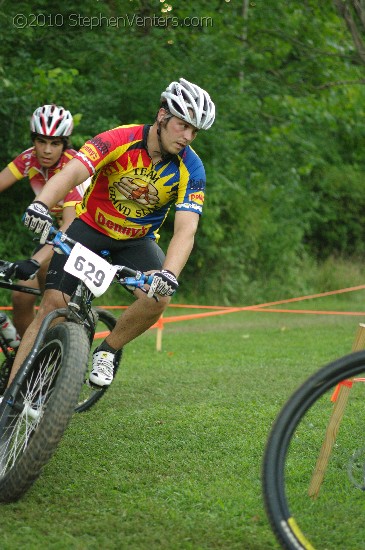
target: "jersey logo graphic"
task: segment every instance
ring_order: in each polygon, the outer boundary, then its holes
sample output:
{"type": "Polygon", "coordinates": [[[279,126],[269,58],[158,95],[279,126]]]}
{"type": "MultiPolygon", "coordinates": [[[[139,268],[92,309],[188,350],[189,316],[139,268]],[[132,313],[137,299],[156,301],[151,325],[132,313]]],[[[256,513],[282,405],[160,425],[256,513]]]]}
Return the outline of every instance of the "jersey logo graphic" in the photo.
{"type": "Polygon", "coordinates": [[[114,187],[125,197],[129,200],[131,200],[143,205],[155,205],[158,201],[158,194],[157,190],[151,183],[147,183],[143,180],[139,178],[124,177],[118,182],[114,182],[114,187]]]}
{"type": "Polygon", "coordinates": [[[204,193],[200,192],[201,193],[193,193],[189,194],[189,201],[194,202],[198,204],[203,204],[204,200],[204,193]]]}
{"type": "Polygon", "coordinates": [[[144,237],[148,232],[151,227],[151,224],[144,225],[140,225],[130,222],[125,222],[129,225],[124,225],[126,218],[116,217],[112,216],[101,209],[97,207],[95,220],[98,225],[108,230],[109,234],[112,234],[114,238],[118,239],[122,239],[139,238],[144,237]]]}
{"type": "Polygon", "coordinates": [[[90,143],[86,143],[82,148],[82,151],[86,157],[88,157],[90,160],[95,161],[99,159],[100,158],[100,154],[99,153],[96,149],[95,146],[90,143]]]}

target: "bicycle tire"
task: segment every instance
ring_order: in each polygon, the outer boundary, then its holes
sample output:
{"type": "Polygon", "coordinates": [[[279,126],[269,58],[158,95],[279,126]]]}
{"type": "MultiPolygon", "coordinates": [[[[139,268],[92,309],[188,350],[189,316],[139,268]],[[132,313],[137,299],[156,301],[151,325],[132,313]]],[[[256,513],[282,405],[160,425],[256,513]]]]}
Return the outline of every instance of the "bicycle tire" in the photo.
{"type": "Polygon", "coordinates": [[[11,371],[15,356],[14,354],[9,354],[8,356],[4,356],[4,358],[0,366],[0,396],[2,396],[6,390],[11,371]]]}
{"type": "Polygon", "coordinates": [[[0,501],[5,503],[17,501],[32,485],[39,476],[43,468],[54,453],[73,414],[84,378],[84,374],[89,354],[89,343],[84,327],[68,322],[56,325],[47,332],[43,346],[25,375],[20,370],[0,406],[0,501]]]}
{"type": "MultiPolygon", "coordinates": [[[[84,382],[75,411],[80,413],[88,410],[100,400],[110,386],[97,387],[89,384],[89,376],[92,366],[92,354],[93,348],[95,348],[97,344],[91,349],[91,352],[89,358],[88,366],[85,373],[85,378],[84,382]]],[[[116,318],[109,312],[101,308],[95,308],[98,315],[99,321],[97,327],[97,331],[100,331],[105,334],[111,331],[114,327],[116,323],[116,318]]],[[[115,359],[114,378],[118,370],[122,355],[122,350],[119,350],[115,355],[115,359]]]]}
{"type": "Polygon", "coordinates": [[[357,539],[356,510],[359,506],[358,516],[363,520],[363,502],[365,486],[365,446],[361,416],[364,400],[365,380],[357,377],[365,374],[365,350],[352,353],[326,365],[305,381],[283,406],[270,431],[263,458],[262,473],[262,486],[265,509],[274,534],[282,547],[288,550],[313,550],[317,548],[346,548],[346,550],[364,548],[361,526],[357,539]],[[356,379],[352,385],[349,398],[325,473],[319,493],[315,499],[308,495],[308,490],[315,466],[324,441],[330,417],[333,411],[333,404],[329,399],[337,385],[342,382],[348,383],[349,379],[356,379]],[[351,532],[348,539],[343,530],[346,524],[350,524],[351,532]],[[357,452],[359,457],[358,465],[353,461],[357,452]],[[362,447],[354,452],[352,447],[356,444],[362,447]],[[342,536],[346,538],[345,547],[342,536]]]}

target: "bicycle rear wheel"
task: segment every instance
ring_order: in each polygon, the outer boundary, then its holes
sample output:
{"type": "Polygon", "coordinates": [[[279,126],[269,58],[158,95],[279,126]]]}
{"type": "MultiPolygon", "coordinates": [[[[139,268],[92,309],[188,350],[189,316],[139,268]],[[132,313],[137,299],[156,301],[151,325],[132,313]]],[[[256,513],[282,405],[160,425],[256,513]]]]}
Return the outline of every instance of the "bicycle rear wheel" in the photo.
{"type": "Polygon", "coordinates": [[[9,348],[2,332],[0,330],[0,346],[1,350],[0,355],[0,394],[2,397],[7,387],[9,378],[12,367],[14,361],[16,350],[9,348]]]}
{"type": "Polygon", "coordinates": [[[346,356],[325,366],[307,380],[292,396],[283,407],[272,428],[266,446],[263,463],[263,493],[267,514],[273,530],[282,547],[288,549],[306,549],[345,548],[349,550],[365,549],[363,533],[363,514],[365,503],[365,438],[362,420],[365,398],[365,351],[360,351],[346,356]],[[333,447],[326,467],[320,466],[325,473],[323,481],[317,488],[317,494],[313,494],[313,473],[317,470],[317,461],[324,442],[328,451],[329,422],[335,406],[330,398],[340,382],[350,388],[347,404],[339,414],[337,408],[332,420],[340,428],[336,436],[332,434],[333,447]]]}
{"type": "MultiPolygon", "coordinates": [[[[89,383],[89,377],[92,367],[92,352],[98,344],[98,339],[104,339],[114,327],[116,323],[115,317],[107,311],[101,308],[95,308],[99,318],[96,330],[96,335],[99,336],[92,347],[85,376],[84,384],[82,387],[79,397],[78,403],[75,409],[76,412],[83,412],[90,409],[105,393],[109,387],[109,386],[98,387],[89,383]]],[[[122,355],[122,350],[119,350],[115,356],[115,363],[114,376],[115,376],[119,368],[122,355]]]]}
{"type": "Polygon", "coordinates": [[[47,332],[43,346],[26,373],[20,369],[12,385],[6,393],[0,408],[0,502],[10,502],[18,500],[29,488],[40,474],[43,467],[53,455],[74,411],[83,381],[89,353],[89,344],[87,336],[82,326],[67,322],[56,325],[47,332]]]}

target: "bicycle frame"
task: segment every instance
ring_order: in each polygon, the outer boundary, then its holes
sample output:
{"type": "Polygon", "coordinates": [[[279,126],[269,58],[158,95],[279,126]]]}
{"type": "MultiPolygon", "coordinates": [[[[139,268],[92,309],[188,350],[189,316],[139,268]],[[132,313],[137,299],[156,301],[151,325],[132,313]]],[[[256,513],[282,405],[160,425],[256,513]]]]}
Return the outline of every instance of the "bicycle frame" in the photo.
{"type": "MultiPolygon", "coordinates": [[[[95,333],[95,328],[96,324],[92,316],[91,304],[94,297],[93,293],[89,290],[84,282],[80,280],[66,307],[57,309],[49,313],[43,320],[31,351],[26,358],[21,368],[18,372],[13,382],[4,395],[4,399],[10,404],[12,403],[11,389],[16,394],[19,387],[27,376],[28,372],[41,349],[44,341],[45,336],[53,321],[59,318],[64,318],[68,321],[83,325],[85,327],[91,346],[95,333]]],[[[66,255],[70,256],[73,245],[78,244],[61,231],[51,227],[50,233],[51,239],[46,242],[52,245],[66,255]]],[[[146,282],[150,282],[151,278],[124,266],[119,266],[119,271],[123,271],[127,275],[124,282],[120,280],[118,281],[121,285],[125,284],[137,286],[142,286],[146,282]]]]}
{"type": "MultiPolygon", "coordinates": [[[[102,309],[92,308],[92,299],[103,294],[115,278],[123,286],[142,288],[145,283],[150,284],[153,277],[122,266],[111,265],[96,254],[70,239],[63,233],[52,228],[50,241],[56,250],[69,256],[63,270],[80,279],[66,307],[60,307],[49,313],[42,320],[31,350],[21,365],[10,385],[5,391],[0,406],[0,502],[13,502],[21,497],[40,475],[43,467],[53,455],[74,412],[82,412],[89,409],[105,392],[108,386],[98,386],[96,390],[88,382],[87,372],[92,363],[90,354],[98,320],[111,332],[117,323],[114,317],[102,309]]],[[[121,359],[121,349],[114,354],[114,373],[116,373],[121,359]]]]}

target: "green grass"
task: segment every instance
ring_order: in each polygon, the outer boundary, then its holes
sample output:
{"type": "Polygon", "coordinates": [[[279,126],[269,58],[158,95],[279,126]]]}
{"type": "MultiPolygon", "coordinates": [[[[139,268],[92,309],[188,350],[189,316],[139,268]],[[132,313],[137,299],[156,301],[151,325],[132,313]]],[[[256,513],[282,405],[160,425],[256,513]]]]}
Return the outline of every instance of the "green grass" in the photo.
{"type": "MultiPolygon", "coordinates": [[[[117,549],[140,550],[266,550],[279,548],[266,519],[261,494],[261,462],[266,439],[271,425],[280,408],[291,393],[307,376],[324,364],[350,351],[361,317],[241,312],[202,319],[166,324],[160,353],[155,350],[156,331],[152,330],[127,346],[118,377],[101,401],[87,413],[75,415],[56,453],[32,488],[18,503],[1,506],[0,545],[2,550],[24,549],[81,550],[117,549]]],[[[345,298],[329,298],[306,305],[310,309],[340,309],[345,298]]],[[[352,296],[350,307],[362,311],[361,292],[357,301],[352,296]]],[[[177,315],[177,310],[170,309],[168,315],[177,315]]]]}

